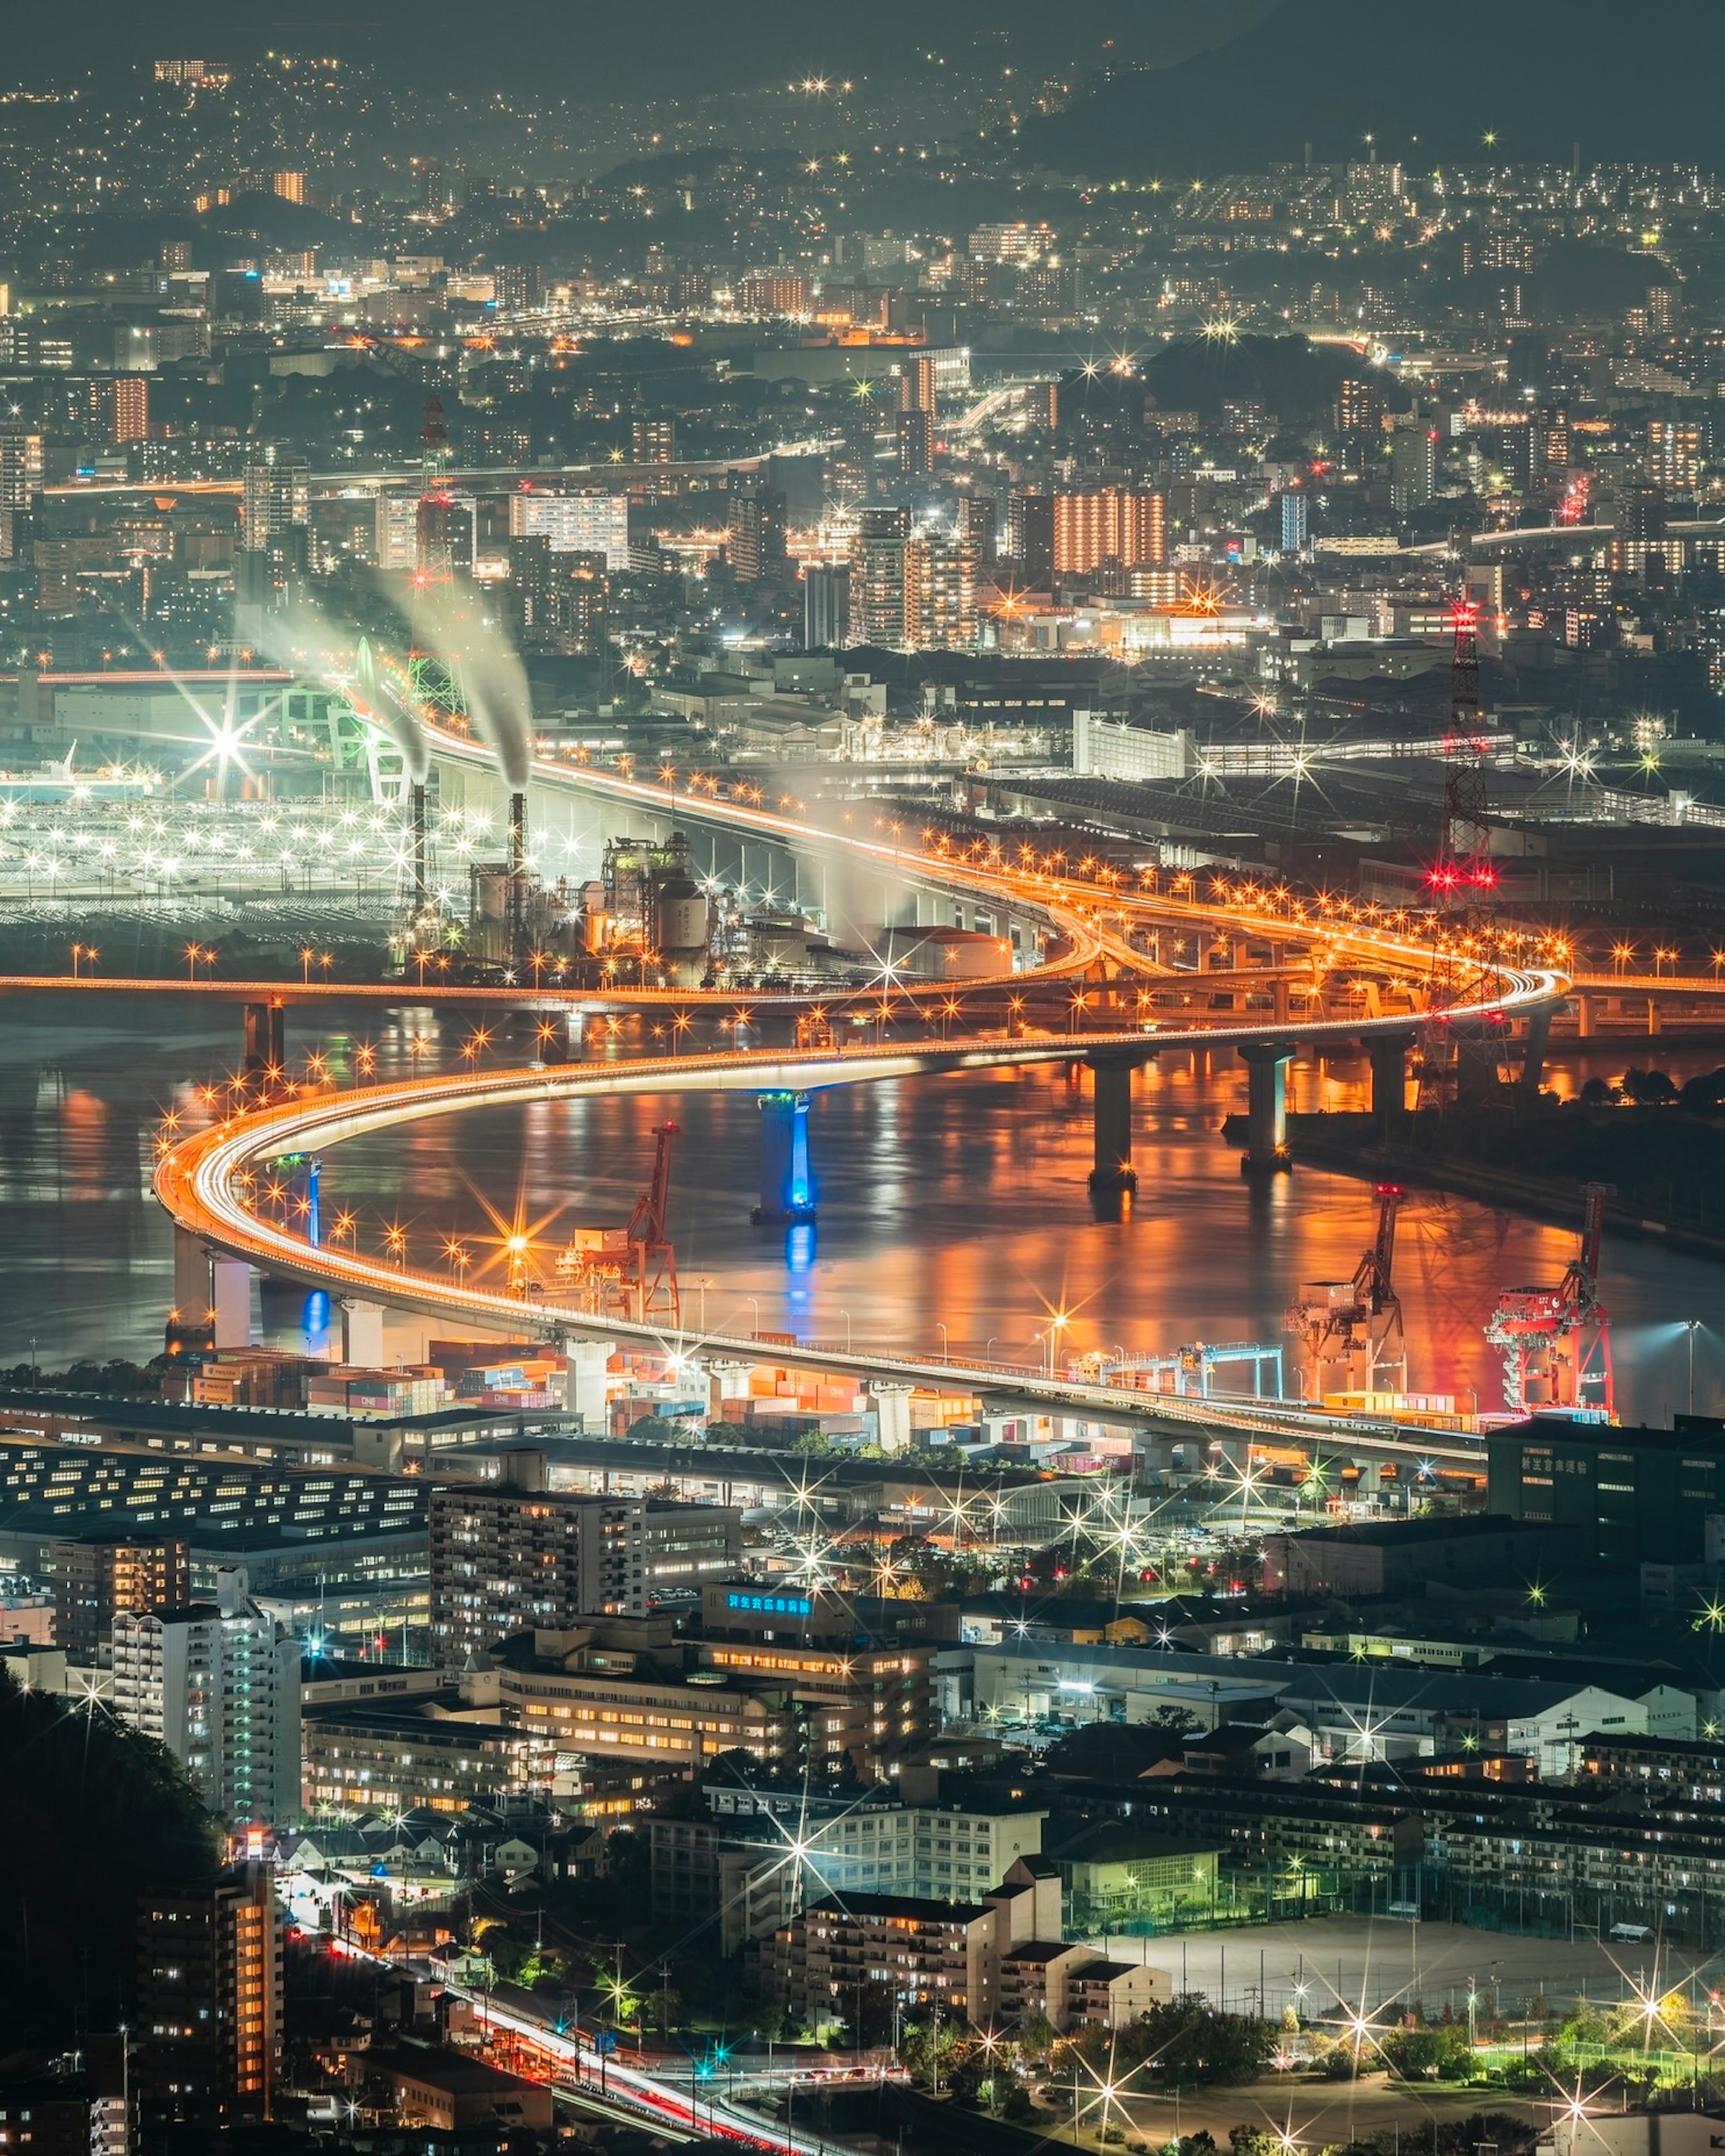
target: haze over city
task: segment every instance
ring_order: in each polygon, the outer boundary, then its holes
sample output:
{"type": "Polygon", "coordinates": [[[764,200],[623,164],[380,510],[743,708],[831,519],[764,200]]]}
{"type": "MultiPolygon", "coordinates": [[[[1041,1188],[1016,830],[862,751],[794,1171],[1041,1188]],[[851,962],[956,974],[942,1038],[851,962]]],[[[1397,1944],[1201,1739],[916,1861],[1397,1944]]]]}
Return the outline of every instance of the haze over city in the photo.
{"type": "Polygon", "coordinates": [[[1706,2156],[1725,2133],[1725,197],[1715,108],[1725,28],[1694,0],[1395,9],[1345,0],[968,6],[372,6],[89,5],[21,17],[0,54],[0,2143],[113,2156],[435,2150],[1111,2156],[1706,2156]]]}

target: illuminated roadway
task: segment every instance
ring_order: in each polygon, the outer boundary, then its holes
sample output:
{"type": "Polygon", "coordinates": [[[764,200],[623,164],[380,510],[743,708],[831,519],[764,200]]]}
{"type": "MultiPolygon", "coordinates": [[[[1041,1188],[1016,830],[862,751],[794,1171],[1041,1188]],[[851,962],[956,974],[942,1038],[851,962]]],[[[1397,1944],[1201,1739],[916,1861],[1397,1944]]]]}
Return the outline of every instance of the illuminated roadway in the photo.
{"type": "MultiPolygon", "coordinates": [[[[1151,1055],[1163,1048],[1244,1046],[1264,1040],[1260,1024],[1162,1030],[1152,1037],[1114,1032],[1029,1040],[999,1040],[783,1052],[742,1050],[440,1076],[311,1095],[233,1116],[167,1151],[157,1168],[155,1194],[179,1225],[210,1250],[347,1300],[387,1305],[429,1317],[518,1332],[525,1318],[546,1337],[607,1339],[660,1356],[759,1361],[764,1346],[752,1337],[671,1329],[434,1275],[325,1245],[316,1248],[249,1210],[241,1178],[250,1163],[444,1115],[589,1095],[796,1090],[1070,1060],[1093,1053],[1151,1055]]],[[[1412,1442],[1392,1435],[1393,1425],[1266,1404],[1189,1400],[1008,1366],[876,1354],[816,1343],[766,1348],[773,1362],[849,1374],[865,1383],[1014,1399],[1107,1418],[1233,1430],[1273,1442],[1343,1437],[1389,1458],[1477,1460],[1475,1448],[1412,1442]]],[[[1453,1008],[1452,1019],[1481,1019],[1543,1007],[1565,993],[1563,977],[1548,973],[1502,973],[1490,999],[1453,1008]]],[[[1272,1029],[1278,1042],[1344,1040],[1405,1032],[1405,1016],[1305,1022],[1272,1029]]]]}

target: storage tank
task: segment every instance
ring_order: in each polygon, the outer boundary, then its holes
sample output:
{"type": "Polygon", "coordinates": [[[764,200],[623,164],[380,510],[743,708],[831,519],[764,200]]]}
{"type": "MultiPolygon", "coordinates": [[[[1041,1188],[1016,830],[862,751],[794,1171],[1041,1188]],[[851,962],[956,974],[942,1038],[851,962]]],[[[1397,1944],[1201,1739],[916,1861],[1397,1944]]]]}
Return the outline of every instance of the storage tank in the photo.
{"type": "Polygon", "coordinates": [[[709,940],[710,908],[709,900],[690,877],[674,874],[658,884],[655,895],[654,931],[655,944],[669,971],[681,974],[703,967],[709,940]]]}

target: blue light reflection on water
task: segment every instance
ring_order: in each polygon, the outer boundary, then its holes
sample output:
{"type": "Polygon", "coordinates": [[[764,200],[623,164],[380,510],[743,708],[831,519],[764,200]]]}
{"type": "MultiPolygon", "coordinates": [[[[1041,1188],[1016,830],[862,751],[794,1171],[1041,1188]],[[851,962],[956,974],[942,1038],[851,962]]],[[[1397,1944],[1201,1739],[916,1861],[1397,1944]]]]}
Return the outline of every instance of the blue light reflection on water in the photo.
{"type": "MultiPolygon", "coordinates": [[[[1052,1071],[835,1089],[814,1102],[809,1171],[820,1192],[820,1223],[773,1230],[748,1225],[759,1177],[758,1115],[749,1096],[682,1097],[670,1220],[689,1311],[717,1330],[762,1329],[842,1338],[848,1311],[856,1341],[938,1354],[943,1345],[1029,1361],[1050,1306],[1074,1312],[1071,1346],[1163,1350],[1192,1340],[1281,1339],[1284,1310],[1301,1282],[1347,1277],[1370,1233],[1370,1196],[1358,1183],[1303,1169],[1266,1188],[1244,1183],[1216,1127],[1240,1096],[1237,1065],[1168,1054],[1139,1081],[1136,1200],[1119,1222],[1095,1220],[1085,1183],[1091,1162],[1088,1104],[1052,1071]]],[[[93,1007],[14,999],[0,1034],[0,1224],[8,1291],[0,1308],[0,1362],[24,1360],[33,1334],[41,1363],[157,1353],[172,1291],[171,1228],[148,1193],[161,1110],[197,1115],[192,1085],[231,1069],[238,1056],[239,1013],[192,1009],[171,1038],[157,1004],[118,999],[93,1007]]],[[[445,1234],[471,1236],[480,1278],[490,1229],[481,1196],[506,1214],[517,1197],[555,1244],[578,1222],[622,1224],[646,1178],[664,1100],[595,1100],[451,1121],[331,1149],[322,1163],[326,1209],[356,1208],[364,1243],[400,1213],[416,1260],[434,1268],[445,1234]]],[[[1558,1280],[1574,1247],[1574,1233],[1414,1191],[1397,1252],[1415,1388],[1436,1392],[1471,1386],[1496,1405],[1497,1368],[1478,1329],[1499,1285],[1558,1280]]],[[[1601,1289],[1615,1318],[1620,1405],[1657,1422],[1687,1402],[1687,1342],[1680,1322],[1720,1306],[1718,1268],[1660,1247],[1608,1238],[1601,1289]]],[[[427,1066],[459,1060],[459,1014],[352,1013],[351,1033],[377,1045],[380,1075],[407,1075],[414,1035],[434,1040],[427,1066]]],[[[269,1299],[270,1337],[302,1353],[339,1347],[338,1312],[299,1291],[269,1299]]],[[[1296,1107],[1357,1101],[1363,1070],[1294,1066],[1291,1091],[1296,1107]]],[[[1697,1407],[1719,1409],[1725,1342],[1706,1332],[1697,1340],[1697,1407]]],[[[418,1359],[424,1328],[391,1325],[388,1353],[418,1359]]],[[[298,1057],[339,1031],[328,1023],[290,1042],[298,1057]]],[[[1718,1060],[1668,1058],[1675,1075],[1718,1060]]],[[[1621,1046],[1595,1065],[1608,1071],[1630,1060],[1621,1046]]]]}

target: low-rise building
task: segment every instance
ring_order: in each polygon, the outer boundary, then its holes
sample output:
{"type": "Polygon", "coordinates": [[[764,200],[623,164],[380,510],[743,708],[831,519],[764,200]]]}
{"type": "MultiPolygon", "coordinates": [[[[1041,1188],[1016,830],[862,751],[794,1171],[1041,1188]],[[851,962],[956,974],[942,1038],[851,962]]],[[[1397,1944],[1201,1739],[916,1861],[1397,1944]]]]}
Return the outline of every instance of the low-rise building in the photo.
{"type": "Polygon", "coordinates": [[[394,2101],[404,2123],[449,2133],[470,2133],[480,2129],[526,2129],[536,2133],[550,2133],[554,2124],[553,2092],[547,2085],[523,2079],[465,2054],[418,2046],[393,2055],[382,2063],[392,2085],[394,2101]]]}
{"type": "Polygon", "coordinates": [[[831,1895],[892,1894],[960,1902],[980,1900],[1018,1859],[1038,1855],[1046,1814],[1040,1808],[952,1801],[907,1804],[891,1788],[879,1786],[860,1795],[722,1782],[710,1784],[691,1817],[660,1815],[649,1825],[654,1915],[689,1927],[707,1922],[717,1927],[721,1953],[728,1955],[749,1939],[768,1938],[809,1902],[831,1895]]]}
{"type": "Polygon", "coordinates": [[[1219,1857],[1225,1843],[1178,1840],[1130,1821],[1086,1823],[1055,1845],[1054,1851],[1070,1897],[1070,1928],[1081,1934],[1129,1931],[1151,1923],[1165,1929],[1213,1911],[1217,1901],[1219,1857]]]}
{"type": "Polygon", "coordinates": [[[1041,2012],[1061,2030],[1086,2024],[1117,2028],[1173,1994],[1170,1973],[1143,1964],[1115,1964],[1092,1948],[1069,1945],[1061,1939],[1060,1875],[1045,1858],[1018,1859],[981,1902],[945,1903],[924,1897],[863,1894],[826,1896],[779,1929],[762,1949],[762,1983],[768,1994],[818,2025],[839,2019],[866,2022],[869,1999],[899,2012],[928,2005],[979,2027],[1010,2025],[1041,2012]]]}

